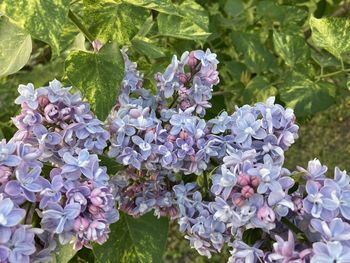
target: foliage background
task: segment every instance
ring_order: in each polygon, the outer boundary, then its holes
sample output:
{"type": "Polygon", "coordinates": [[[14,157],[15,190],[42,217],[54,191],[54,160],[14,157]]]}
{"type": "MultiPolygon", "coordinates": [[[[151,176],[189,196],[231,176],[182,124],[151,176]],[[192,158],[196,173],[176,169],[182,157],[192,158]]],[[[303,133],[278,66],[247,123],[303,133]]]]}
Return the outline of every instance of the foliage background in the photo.
{"type": "MultiPolygon", "coordinates": [[[[272,95],[276,96],[278,102],[294,108],[300,125],[300,139],[287,153],[286,166],[292,170],[296,165],[306,165],[308,160],[317,157],[332,169],[337,165],[344,169],[349,169],[348,155],[350,150],[350,90],[349,71],[350,65],[350,26],[348,20],[350,5],[347,1],[329,0],[197,0],[174,1],[166,0],[70,0],[0,0],[0,52],[0,137],[10,138],[15,131],[9,119],[19,111],[13,101],[17,95],[17,84],[31,82],[38,86],[45,85],[54,78],[60,79],[66,84],[82,90],[87,100],[91,102],[98,116],[104,118],[114,103],[123,68],[118,46],[128,47],[131,58],[138,63],[146,79],[145,85],[154,89],[153,75],[159,70],[163,70],[170,61],[172,54],[180,55],[187,50],[207,48],[218,54],[221,82],[214,93],[213,106],[208,118],[223,110],[223,104],[230,113],[234,110],[234,106],[263,100],[272,95]],[[99,52],[93,50],[91,43],[96,38],[105,45],[99,52]]],[[[166,252],[163,258],[165,262],[221,262],[229,256],[227,252],[210,260],[199,257],[177,230],[176,224],[171,223],[166,252]]],[[[86,250],[79,252],[71,262],[105,260],[103,253],[115,253],[117,238],[106,247],[107,251],[95,251],[95,255],[86,250]]],[[[118,233],[129,236],[130,245],[134,250],[121,255],[129,255],[129,262],[147,262],[151,260],[142,254],[142,244],[134,245],[132,233],[118,233]]],[[[121,259],[110,259],[111,262],[128,262],[121,259]]],[[[159,253],[153,261],[160,262],[159,253]]],[[[163,222],[165,234],[167,228],[163,222]]]]}

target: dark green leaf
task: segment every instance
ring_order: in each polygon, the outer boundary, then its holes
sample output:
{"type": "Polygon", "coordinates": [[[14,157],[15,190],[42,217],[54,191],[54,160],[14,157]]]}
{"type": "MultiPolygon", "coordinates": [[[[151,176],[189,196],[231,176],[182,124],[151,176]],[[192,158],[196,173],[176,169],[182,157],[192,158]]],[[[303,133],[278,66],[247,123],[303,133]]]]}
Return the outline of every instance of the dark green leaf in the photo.
{"type": "Polygon", "coordinates": [[[295,6],[280,5],[274,0],[264,0],[259,2],[256,9],[257,17],[262,18],[275,22],[279,22],[281,25],[289,27],[289,26],[297,24],[303,24],[308,15],[307,11],[303,8],[295,6]]]}
{"type": "Polygon", "coordinates": [[[100,157],[99,155],[100,162],[100,166],[106,166],[107,168],[107,172],[109,175],[113,175],[117,173],[117,172],[123,168],[123,166],[115,161],[115,160],[106,156],[102,155],[100,157]]]}
{"type": "Polygon", "coordinates": [[[104,120],[107,116],[115,104],[120,86],[124,73],[124,62],[118,46],[114,43],[109,43],[102,48],[99,52],[75,51],[68,55],[65,64],[65,72],[70,82],[75,86],[82,90],[84,94],[91,104],[96,114],[100,119],[104,120]]]}
{"type": "Polygon", "coordinates": [[[233,16],[237,16],[244,12],[244,6],[242,1],[240,0],[227,0],[225,5],[224,7],[224,11],[229,15],[235,17],[233,16]]]}
{"type": "Polygon", "coordinates": [[[119,221],[111,226],[111,233],[107,242],[101,246],[99,245],[94,246],[94,253],[98,262],[105,263],[139,263],[162,262],[162,256],[165,249],[169,222],[167,218],[162,218],[158,219],[149,213],[137,219],[131,217],[122,213],[119,221]]]}
{"type": "Polygon", "coordinates": [[[12,74],[16,72],[22,68],[26,64],[29,59],[30,55],[32,51],[32,41],[30,35],[10,21],[7,17],[0,15],[0,76],[4,76],[12,74]]]}
{"type": "Polygon", "coordinates": [[[334,99],[336,87],[330,83],[324,82],[314,82],[310,80],[305,76],[292,76],[284,85],[280,90],[280,95],[282,100],[286,103],[288,107],[294,108],[296,115],[300,117],[304,117],[312,115],[318,112],[326,109],[334,103],[334,99]]]}
{"type": "Polygon", "coordinates": [[[262,230],[260,229],[255,228],[251,229],[248,229],[244,231],[243,236],[242,238],[245,243],[249,245],[254,245],[255,243],[256,242],[261,239],[262,235],[262,230]]]}
{"type": "Polygon", "coordinates": [[[19,1],[13,0],[3,0],[0,5],[0,10],[15,21],[21,26],[25,28],[33,37],[50,44],[55,54],[60,53],[61,47],[60,38],[67,20],[67,15],[69,8],[70,0],[23,0],[19,1]]]}
{"type": "Polygon", "coordinates": [[[305,41],[301,36],[297,35],[288,35],[281,32],[274,31],[273,35],[273,39],[274,45],[276,52],[285,62],[288,66],[293,67],[302,64],[307,64],[308,60],[310,56],[310,51],[305,41]]]}
{"type": "Polygon", "coordinates": [[[225,61],[223,62],[219,62],[223,65],[220,70],[220,75],[224,77],[225,79],[225,83],[226,81],[228,82],[230,78],[233,82],[239,82],[243,73],[247,71],[247,70],[246,66],[242,63],[234,61],[225,61]]]}
{"type": "Polygon", "coordinates": [[[269,83],[269,81],[265,78],[261,76],[257,76],[252,79],[244,90],[243,95],[243,101],[245,104],[249,104],[254,103],[258,101],[266,101],[266,99],[277,94],[277,89],[269,83]]]}
{"type": "Polygon", "coordinates": [[[148,11],[146,9],[121,2],[116,2],[105,0],[102,1],[88,0],[84,2],[84,20],[87,26],[89,24],[89,30],[94,36],[96,38],[105,43],[110,40],[114,40],[120,45],[128,44],[130,41],[137,33],[149,15],[148,11]]]}
{"type": "Polygon", "coordinates": [[[334,17],[318,19],[314,17],[310,17],[310,26],[312,30],[312,38],[317,46],[325,49],[339,59],[340,59],[344,56],[350,56],[350,23],[348,19],[342,18],[336,18],[334,17]]]}
{"type": "Polygon", "coordinates": [[[175,15],[159,14],[157,19],[158,23],[159,33],[164,36],[168,36],[178,38],[194,40],[204,40],[210,35],[208,27],[209,25],[209,18],[207,13],[203,7],[195,2],[190,0],[185,0],[179,7],[179,13],[183,15],[180,17],[175,15]]]}

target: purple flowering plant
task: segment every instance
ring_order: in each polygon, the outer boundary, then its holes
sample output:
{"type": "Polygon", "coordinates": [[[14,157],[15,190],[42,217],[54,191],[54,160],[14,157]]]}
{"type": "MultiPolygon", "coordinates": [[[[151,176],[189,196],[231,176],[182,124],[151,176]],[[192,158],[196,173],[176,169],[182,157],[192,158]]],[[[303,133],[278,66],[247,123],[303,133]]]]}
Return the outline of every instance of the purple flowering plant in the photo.
{"type": "Polygon", "coordinates": [[[350,177],[336,167],[334,179],[326,177],[327,168],[317,160],[310,161],[306,169],[297,166],[297,171],[290,171],[284,167],[284,154],[298,137],[298,128],[293,111],[275,103],[275,98],[271,97],[265,102],[239,107],[231,114],[224,111],[214,118],[207,120],[205,111],[211,107],[210,101],[214,87],[219,81],[217,56],[209,50],[186,52],[179,57],[174,56],[165,71],[156,74],[157,91],[153,93],[146,89],[140,72],[124,51],[125,73],[117,105],[108,117],[107,127],[111,134],[108,155],[125,166],[112,180],[116,190],[120,210],[134,217],[153,211],[156,216],[167,216],[178,222],[180,231],[198,253],[209,258],[215,253],[220,253],[225,245],[232,249],[228,262],[348,262],[349,233],[350,177]]]}
{"type": "Polygon", "coordinates": [[[130,61],[125,49],[121,51],[126,66],[118,100],[104,123],[91,112],[89,104],[83,100],[81,94],[55,80],[45,87],[36,88],[31,84],[18,87],[20,95],[15,102],[21,106],[21,113],[12,119],[17,131],[10,141],[0,141],[0,262],[49,262],[60,245],[71,244],[76,250],[107,242],[111,230],[110,225],[120,219],[118,210],[131,217],[138,218],[150,212],[159,217],[168,217],[178,223],[180,231],[198,253],[209,258],[215,253],[220,253],[225,246],[230,248],[229,262],[350,262],[350,176],[336,167],[333,179],[326,176],[327,168],[316,159],[309,162],[307,168],[297,167],[297,171],[290,171],[284,167],[284,154],[298,137],[298,128],[293,111],[275,103],[275,98],[271,97],[265,102],[239,107],[231,114],[223,111],[212,119],[206,118],[215,85],[219,85],[218,60],[216,55],[208,49],[183,53],[179,58],[174,54],[169,67],[155,75],[156,88],[147,90],[136,63],[130,61]],[[119,163],[119,171],[115,174],[101,164],[101,156],[119,163]]]}

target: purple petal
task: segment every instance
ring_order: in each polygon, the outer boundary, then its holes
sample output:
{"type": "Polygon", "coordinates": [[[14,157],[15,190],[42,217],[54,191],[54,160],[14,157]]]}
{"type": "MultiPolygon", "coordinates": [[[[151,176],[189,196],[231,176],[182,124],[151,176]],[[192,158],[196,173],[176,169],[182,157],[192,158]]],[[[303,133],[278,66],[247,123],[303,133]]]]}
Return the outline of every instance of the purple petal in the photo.
{"type": "Polygon", "coordinates": [[[20,223],[20,222],[24,217],[26,213],[26,211],[22,209],[16,208],[11,211],[11,212],[8,216],[7,221],[7,225],[8,227],[12,227],[20,223]]]}

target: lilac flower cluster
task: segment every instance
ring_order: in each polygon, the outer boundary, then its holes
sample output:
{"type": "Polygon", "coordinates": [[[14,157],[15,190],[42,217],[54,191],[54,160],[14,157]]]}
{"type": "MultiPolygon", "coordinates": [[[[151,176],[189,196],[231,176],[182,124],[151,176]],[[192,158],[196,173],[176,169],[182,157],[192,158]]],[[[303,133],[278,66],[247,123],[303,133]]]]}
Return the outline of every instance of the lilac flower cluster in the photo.
{"type": "Polygon", "coordinates": [[[173,197],[169,188],[174,182],[167,174],[172,172],[188,174],[201,174],[207,167],[209,158],[205,148],[209,133],[206,123],[200,116],[204,115],[205,109],[210,107],[209,101],[212,96],[213,85],[219,83],[216,56],[209,51],[205,53],[201,51],[185,52],[179,60],[174,56],[171,63],[163,74],[159,72],[155,77],[158,89],[158,94],[154,95],[148,90],[143,87],[142,75],[138,71],[135,63],[131,62],[123,50],[123,54],[125,61],[125,74],[118,102],[108,119],[108,128],[111,134],[111,145],[108,155],[129,168],[129,173],[122,172],[125,180],[130,182],[126,188],[116,187],[120,190],[119,195],[124,196],[127,191],[136,192],[128,188],[142,189],[145,193],[140,196],[133,196],[133,205],[129,204],[130,198],[122,198],[121,207],[133,215],[140,215],[140,211],[147,211],[156,207],[156,213],[160,215],[167,213],[174,216],[174,200],[163,202],[164,197],[173,197]],[[139,207],[141,203],[149,205],[147,209],[139,207]],[[145,196],[152,196],[151,201],[145,196]],[[138,181],[142,178],[142,186],[138,181]],[[132,169],[137,170],[138,176],[132,169]],[[163,185],[167,187],[158,187],[163,185]]]}
{"type": "Polygon", "coordinates": [[[20,85],[18,89],[20,96],[16,99],[15,103],[20,104],[22,108],[21,114],[13,119],[14,123],[18,130],[13,139],[33,144],[43,152],[39,160],[52,162],[57,165],[61,165],[64,163],[62,159],[65,153],[77,154],[81,149],[87,149],[92,153],[101,154],[107,145],[106,142],[109,138],[109,134],[103,127],[103,123],[94,116],[90,110],[89,103],[83,102],[80,92],[70,94],[71,87],[63,87],[59,81],[53,80],[48,87],[44,87],[36,89],[30,82],[28,85],[20,85]]]}
{"type": "MultiPolygon", "coordinates": [[[[235,113],[231,116],[224,112],[216,118],[207,122],[212,134],[207,143],[207,152],[211,153],[212,159],[221,165],[216,168],[216,172],[211,176],[210,201],[204,201],[199,189],[191,183],[184,185],[178,185],[174,186],[177,202],[180,206],[179,221],[181,231],[186,231],[186,238],[190,240],[191,245],[202,255],[210,257],[212,252],[220,251],[225,243],[229,243],[232,238],[236,240],[231,244],[235,252],[242,244],[242,233],[246,230],[252,228],[258,228],[268,232],[276,228],[276,221],[287,215],[289,211],[294,209],[294,204],[287,191],[295,184],[289,171],[282,167],[284,159],[284,153],[297,137],[298,126],[294,124],[295,119],[293,111],[274,104],[274,98],[269,98],[266,103],[259,103],[252,107],[247,105],[241,108],[237,108],[235,113]]],[[[258,259],[261,251],[256,248],[254,258],[258,259]]],[[[233,253],[232,262],[240,257],[233,253]]]]}
{"type": "Polygon", "coordinates": [[[125,74],[118,102],[108,119],[108,128],[111,134],[109,155],[125,166],[113,179],[114,189],[121,210],[136,217],[153,210],[157,216],[168,216],[178,221],[180,229],[199,254],[209,257],[214,253],[220,252],[226,243],[232,250],[228,262],[349,262],[350,177],[336,167],[334,180],[325,176],[327,169],[318,160],[310,161],[307,169],[299,167],[297,172],[291,172],[284,167],[284,154],[298,137],[298,128],[293,111],[275,103],[275,98],[271,97],[264,103],[260,102],[253,106],[246,105],[239,108],[231,115],[224,111],[215,118],[206,121],[204,117],[207,109],[211,107],[212,88],[219,82],[216,55],[207,50],[186,52],[178,59],[175,55],[164,73],[156,73],[157,93],[153,94],[144,87],[142,76],[137,69],[136,63],[131,62],[124,51],[125,74]],[[254,229],[258,242],[250,242],[245,235],[254,229]]]}
{"type": "Polygon", "coordinates": [[[75,249],[80,250],[83,246],[91,248],[91,242],[103,243],[107,240],[110,224],[118,220],[119,215],[115,207],[115,200],[105,166],[100,168],[98,156],[107,145],[109,134],[103,127],[103,123],[92,114],[87,103],[83,102],[80,93],[70,94],[70,88],[65,88],[55,79],[48,87],[34,89],[33,84],[20,85],[19,90],[20,95],[15,101],[22,106],[21,114],[12,120],[19,130],[7,144],[4,140],[0,144],[0,262],[45,262],[50,261],[58,243],[65,244],[73,241],[75,249]]]}

